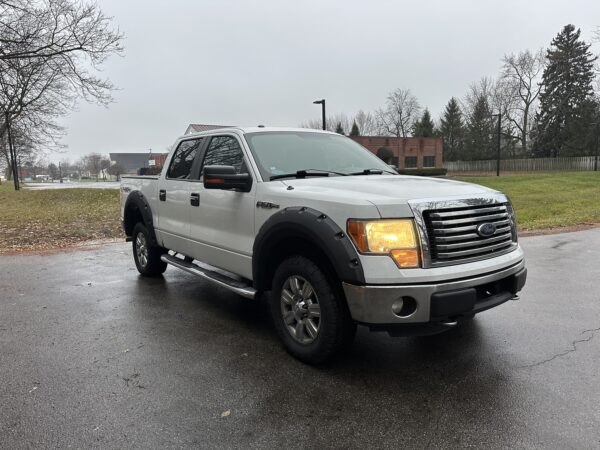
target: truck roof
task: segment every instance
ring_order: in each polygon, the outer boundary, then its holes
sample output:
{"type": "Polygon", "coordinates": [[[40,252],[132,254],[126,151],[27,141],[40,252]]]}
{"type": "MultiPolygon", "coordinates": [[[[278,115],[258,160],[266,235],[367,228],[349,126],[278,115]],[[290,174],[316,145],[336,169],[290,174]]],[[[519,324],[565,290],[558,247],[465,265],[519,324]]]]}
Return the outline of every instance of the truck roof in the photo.
{"type": "Polygon", "coordinates": [[[332,132],[328,131],[305,128],[291,127],[277,127],[257,126],[255,127],[232,127],[222,128],[187,134],[181,137],[209,135],[232,131],[242,132],[244,134],[258,132],[280,132],[284,131],[293,132],[305,132],[329,134],[337,134],[332,132]]]}

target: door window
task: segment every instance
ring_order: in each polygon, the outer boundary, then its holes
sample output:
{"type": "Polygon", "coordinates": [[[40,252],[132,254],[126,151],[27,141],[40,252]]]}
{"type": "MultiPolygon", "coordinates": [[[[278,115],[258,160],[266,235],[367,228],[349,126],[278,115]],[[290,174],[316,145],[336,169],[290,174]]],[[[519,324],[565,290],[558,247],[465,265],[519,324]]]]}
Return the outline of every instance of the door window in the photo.
{"type": "Polygon", "coordinates": [[[244,163],[243,153],[238,141],[234,137],[228,136],[218,136],[212,138],[207,148],[202,167],[213,165],[219,165],[232,166],[236,169],[236,173],[246,172],[247,170],[244,163]]]}
{"type": "Polygon", "coordinates": [[[179,144],[172,158],[167,174],[167,178],[174,179],[190,179],[192,176],[192,166],[198,150],[201,147],[202,139],[185,140],[179,144]]]}

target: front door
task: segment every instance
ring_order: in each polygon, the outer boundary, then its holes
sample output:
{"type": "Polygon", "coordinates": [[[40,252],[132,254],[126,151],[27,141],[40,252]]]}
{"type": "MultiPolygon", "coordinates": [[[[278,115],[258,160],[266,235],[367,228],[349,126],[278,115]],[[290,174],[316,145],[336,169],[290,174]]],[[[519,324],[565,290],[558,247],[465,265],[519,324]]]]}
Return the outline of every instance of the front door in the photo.
{"type": "MultiPolygon", "coordinates": [[[[254,223],[256,182],[254,181],[250,192],[239,192],[231,190],[205,189],[203,184],[193,186],[199,196],[199,207],[191,207],[191,236],[194,241],[194,257],[204,262],[250,278],[252,277],[252,247],[254,240],[254,223]]],[[[233,166],[240,173],[245,173],[250,170],[241,144],[237,137],[232,135],[211,136],[200,167],[200,175],[204,166],[213,165],[233,166]]],[[[256,176],[251,173],[255,181],[256,176]]]]}
{"type": "Polygon", "coordinates": [[[191,194],[199,183],[197,174],[199,163],[199,151],[203,142],[202,138],[182,140],[172,155],[165,177],[161,177],[159,184],[158,220],[156,228],[157,236],[163,247],[185,254],[185,250],[189,248],[190,224],[191,194]]]}

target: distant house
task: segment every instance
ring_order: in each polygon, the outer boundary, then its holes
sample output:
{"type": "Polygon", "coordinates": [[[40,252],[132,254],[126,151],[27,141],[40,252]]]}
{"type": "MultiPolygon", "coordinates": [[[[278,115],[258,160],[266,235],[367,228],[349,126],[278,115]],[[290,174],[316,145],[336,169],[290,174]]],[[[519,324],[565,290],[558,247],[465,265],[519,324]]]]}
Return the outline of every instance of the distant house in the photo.
{"type": "Polygon", "coordinates": [[[206,131],[223,128],[227,128],[231,126],[222,125],[218,125],[198,124],[189,124],[185,132],[185,134],[195,133],[199,132],[206,131]]]}
{"type": "Polygon", "coordinates": [[[138,174],[139,169],[152,167],[161,168],[164,164],[168,153],[153,153],[145,152],[143,153],[108,153],[112,164],[119,164],[122,168],[124,174],[138,174]]]}
{"type": "Polygon", "coordinates": [[[441,138],[396,137],[374,136],[351,136],[351,138],[369,150],[387,163],[401,169],[441,168],[443,159],[443,143],[441,138]]]}

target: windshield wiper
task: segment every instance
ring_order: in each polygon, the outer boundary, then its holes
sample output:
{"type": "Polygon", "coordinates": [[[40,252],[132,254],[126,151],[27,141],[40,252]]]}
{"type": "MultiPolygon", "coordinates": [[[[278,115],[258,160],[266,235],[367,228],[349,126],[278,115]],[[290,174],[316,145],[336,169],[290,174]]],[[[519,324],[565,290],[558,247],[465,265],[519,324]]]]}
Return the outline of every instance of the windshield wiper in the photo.
{"type": "Polygon", "coordinates": [[[380,175],[384,173],[385,172],[391,174],[397,174],[394,172],[382,169],[364,169],[363,171],[350,173],[347,175],[373,175],[375,174],[380,175]]]}
{"type": "Polygon", "coordinates": [[[331,174],[346,176],[347,174],[342,173],[333,171],[316,169],[306,169],[304,170],[299,170],[293,173],[290,173],[273,175],[270,177],[270,181],[276,180],[278,179],[294,177],[295,178],[305,178],[309,176],[320,177],[327,177],[331,174]]]}

